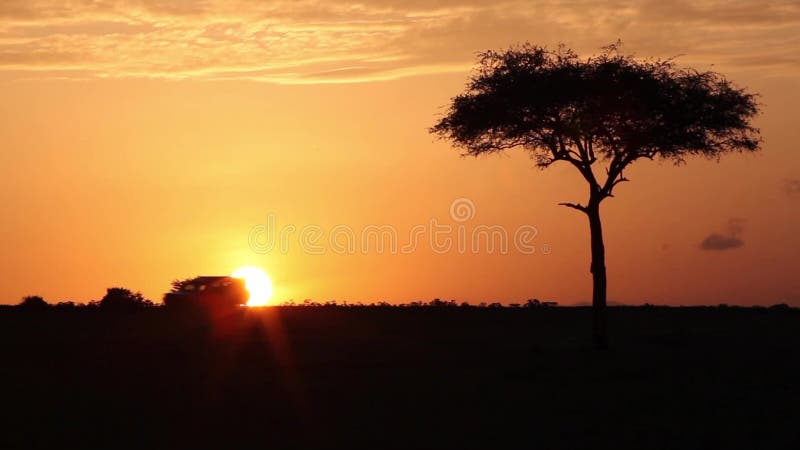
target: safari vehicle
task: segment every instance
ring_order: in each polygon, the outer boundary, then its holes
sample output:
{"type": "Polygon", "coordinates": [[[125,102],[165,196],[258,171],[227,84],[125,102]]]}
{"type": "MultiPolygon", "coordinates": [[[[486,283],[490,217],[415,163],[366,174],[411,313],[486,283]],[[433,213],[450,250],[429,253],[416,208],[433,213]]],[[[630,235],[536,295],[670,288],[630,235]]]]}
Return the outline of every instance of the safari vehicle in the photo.
{"type": "Polygon", "coordinates": [[[166,307],[173,309],[205,309],[209,310],[234,309],[245,305],[248,299],[248,293],[245,287],[244,280],[228,276],[200,276],[195,278],[176,283],[172,291],[164,295],[164,303],[166,307]]]}

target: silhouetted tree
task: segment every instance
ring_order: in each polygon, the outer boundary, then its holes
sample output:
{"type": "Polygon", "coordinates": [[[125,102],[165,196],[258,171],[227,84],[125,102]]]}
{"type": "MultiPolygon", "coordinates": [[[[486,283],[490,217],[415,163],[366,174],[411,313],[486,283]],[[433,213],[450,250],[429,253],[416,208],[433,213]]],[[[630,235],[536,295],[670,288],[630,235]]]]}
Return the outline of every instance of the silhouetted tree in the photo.
{"type": "Polygon", "coordinates": [[[780,303],[778,304],[774,304],[770,306],[769,305],[769,309],[776,310],[788,310],[792,308],[787,304],[785,303],[780,303]]]}
{"type": "Polygon", "coordinates": [[[115,287],[113,288],[108,288],[105,296],[99,301],[99,307],[106,310],[121,311],[130,311],[142,309],[154,306],[153,302],[144,298],[142,294],[138,292],[135,293],[127,289],[115,287]]]}
{"type": "Polygon", "coordinates": [[[542,304],[540,300],[536,299],[528,299],[525,304],[524,307],[531,308],[537,308],[542,306],[542,304]]]}
{"type": "Polygon", "coordinates": [[[195,278],[180,279],[173,280],[171,283],[171,292],[175,293],[183,290],[187,286],[192,284],[196,280],[196,276],[195,278]]]}
{"type": "Polygon", "coordinates": [[[639,159],[662,159],[681,163],[689,156],[698,155],[714,158],[731,151],[754,151],[760,148],[759,131],[749,123],[759,110],[755,95],[735,86],[719,73],[678,68],[671,60],[640,60],[617,51],[619,43],[605,48],[598,56],[581,60],[574,51],[562,46],[555,50],[528,44],[500,52],[490,51],[480,54],[478,66],[464,93],[454,98],[443,118],[430,131],[450,140],[468,155],[476,156],[516,147],[527,149],[541,169],[560,161],[572,165],[588,183],[588,200],[585,204],[560,203],[587,215],[590,227],[591,249],[591,272],[593,276],[593,336],[595,347],[607,347],[605,316],[607,282],[600,205],[625,178],[624,170],[639,159]]]}
{"type": "Polygon", "coordinates": [[[457,306],[457,303],[453,300],[448,301],[444,301],[438,298],[436,298],[427,304],[427,306],[434,307],[453,307],[457,306]]]}
{"type": "Polygon", "coordinates": [[[75,302],[71,301],[64,301],[57,303],[54,307],[58,310],[73,310],[78,309],[78,305],[75,302]]]}
{"type": "Polygon", "coordinates": [[[34,296],[27,296],[22,299],[18,306],[20,308],[31,311],[40,311],[48,309],[51,306],[40,296],[32,295],[34,296]]]}

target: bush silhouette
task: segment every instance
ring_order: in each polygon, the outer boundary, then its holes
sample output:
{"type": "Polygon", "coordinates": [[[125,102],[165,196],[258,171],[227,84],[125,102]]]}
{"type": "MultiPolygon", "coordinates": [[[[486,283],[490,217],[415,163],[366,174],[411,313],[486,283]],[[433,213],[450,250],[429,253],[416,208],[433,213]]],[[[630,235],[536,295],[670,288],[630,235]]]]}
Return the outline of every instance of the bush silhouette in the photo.
{"type": "Polygon", "coordinates": [[[134,311],[152,307],[155,305],[149,300],[145,299],[143,295],[139,292],[135,293],[125,288],[113,287],[107,289],[107,293],[99,302],[99,307],[104,310],[121,311],[134,311]]]}
{"type": "Polygon", "coordinates": [[[71,301],[63,301],[54,305],[54,309],[55,308],[62,311],[69,310],[75,310],[79,308],[79,307],[75,302],[71,301]]]}
{"type": "Polygon", "coordinates": [[[39,311],[48,309],[51,306],[40,296],[33,295],[24,297],[18,306],[24,310],[35,311],[39,311]]]}

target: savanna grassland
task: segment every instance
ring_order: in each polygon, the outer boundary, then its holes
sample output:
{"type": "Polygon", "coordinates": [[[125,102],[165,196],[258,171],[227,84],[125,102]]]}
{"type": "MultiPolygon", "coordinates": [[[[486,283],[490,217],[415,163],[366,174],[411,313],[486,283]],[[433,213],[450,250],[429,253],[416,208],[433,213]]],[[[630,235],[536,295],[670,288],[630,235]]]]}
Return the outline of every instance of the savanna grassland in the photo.
{"type": "Polygon", "coordinates": [[[374,448],[597,448],[798,448],[800,311],[786,308],[610,308],[609,317],[611,348],[605,352],[590,349],[590,309],[578,308],[370,307],[296,307],[247,309],[215,317],[181,314],[158,307],[122,313],[89,309],[29,311],[8,307],[0,310],[2,412],[0,448],[374,448]]]}

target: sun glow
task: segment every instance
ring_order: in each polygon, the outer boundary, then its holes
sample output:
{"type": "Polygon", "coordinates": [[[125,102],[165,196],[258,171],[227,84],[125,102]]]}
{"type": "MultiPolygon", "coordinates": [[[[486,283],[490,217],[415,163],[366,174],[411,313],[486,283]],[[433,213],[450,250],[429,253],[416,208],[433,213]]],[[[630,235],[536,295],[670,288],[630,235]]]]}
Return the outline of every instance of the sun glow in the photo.
{"type": "Polygon", "coordinates": [[[256,306],[264,306],[268,304],[273,294],[273,287],[271,279],[265,272],[258,268],[254,267],[242,267],[233,272],[232,277],[244,279],[246,288],[249,294],[247,306],[251,307],[256,306]]]}

